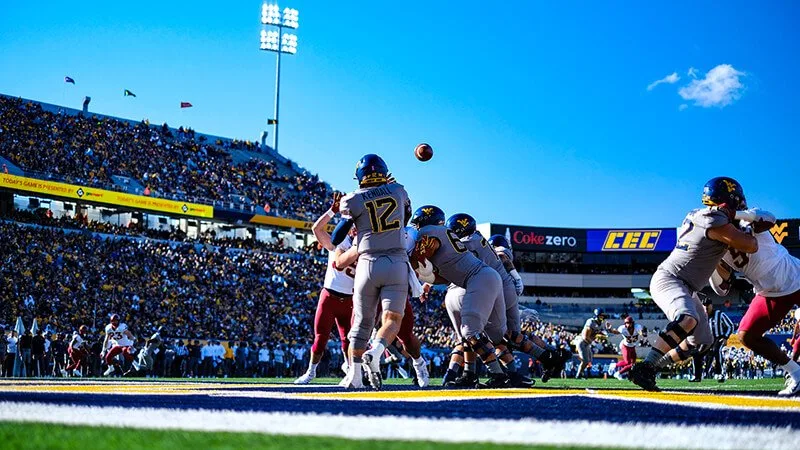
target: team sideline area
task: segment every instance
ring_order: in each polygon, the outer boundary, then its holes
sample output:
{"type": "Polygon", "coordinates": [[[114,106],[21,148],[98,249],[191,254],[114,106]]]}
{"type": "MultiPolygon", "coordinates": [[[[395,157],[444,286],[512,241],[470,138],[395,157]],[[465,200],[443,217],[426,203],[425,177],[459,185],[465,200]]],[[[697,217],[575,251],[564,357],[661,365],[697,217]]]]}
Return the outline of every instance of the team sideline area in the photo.
{"type": "Polygon", "coordinates": [[[232,448],[377,448],[404,448],[413,440],[413,448],[517,448],[544,447],[769,449],[774,448],[800,448],[800,398],[776,398],[773,393],[783,385],[781,379],[733,380],[721,385],[711,379],[695,385],[682,380],[660,380],[664,392],[654,393],[634,389],[628,381],[555,379],[531,389],[475,390],[416,389],[403,381],[388,380],[383,391],[342,392],[331,378],[303,386],[290,385],[285,379],[243,379],[170,381],[154,379],[113,380],[34,380],[8,379],[0,381],[0,438],[7,448],[106,448],[116,446],[133,449],[232,448]],[[137,432],[117,432],[126,427],[137,432]]]}

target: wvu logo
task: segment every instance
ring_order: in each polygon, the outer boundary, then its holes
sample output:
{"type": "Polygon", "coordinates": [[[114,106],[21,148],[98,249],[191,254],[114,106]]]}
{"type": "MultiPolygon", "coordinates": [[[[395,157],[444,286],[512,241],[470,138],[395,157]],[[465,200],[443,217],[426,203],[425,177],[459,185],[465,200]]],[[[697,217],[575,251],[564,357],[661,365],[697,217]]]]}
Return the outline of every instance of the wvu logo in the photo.
{"type": "Polygon", "coordinates": [[[457,222],[463,227],[467,227],[469,223],[469,220],[465,218],[457,220],[457,222]]]}
{"type": "Polygon", "coordinates": [[[737,187],[736,183],[733,182],[728,180],[722,180],[723,182],[726,186],[729,193],[735,192],[735,191],[737,187]]]}
{"type": "Polygon", "coordinates": [[[603,251],[653,251],[657,244],[661,234],[661,230],[609,230],[602,248],[603,251]]]}
{"type": "Polygon", "coordinates": [[[788,227],[788,222],[784,222],[780,224],[776,224],[769,230],[775,240],[778,244],[782,244],[782,241],[790,234],[786,231],[787,225],[788,227]]]}
{"type": "Polygon", "coordinates": [[[429,215],[433,213],[433,208],[422,208],[422,212],[426,215],[429,215]]]}

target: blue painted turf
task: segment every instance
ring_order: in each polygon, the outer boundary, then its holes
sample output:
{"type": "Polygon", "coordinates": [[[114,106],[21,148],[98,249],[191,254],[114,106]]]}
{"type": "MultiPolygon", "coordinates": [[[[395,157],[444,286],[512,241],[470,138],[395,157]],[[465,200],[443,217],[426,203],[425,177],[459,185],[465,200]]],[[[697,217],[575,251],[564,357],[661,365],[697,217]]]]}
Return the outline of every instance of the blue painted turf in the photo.
{"type": "MultiPolygon", "coordinates": [[[[478,399],[461,399],[454,401],[413,402],[398,400],[375,401],[315,399],[292,399],[225,397],[202,395],[132,395],[57,393],[0,392],[0,401],[39,402],[46,404],[70,404],[96,406],[140,407],[275,412],[385,415],[437,418],[479,418],[514,419],[528,418],[569,421],[585,420],[594,421],[651,423],[785,426],[800,430],[800,412],[702,408],[693,406],[642,401],[629,401],[586,396],[478,399]]],[[[307,389],[290,387],[282,388],[252,389],[286,392],[332,391],[329,389],[307,389]]]]}

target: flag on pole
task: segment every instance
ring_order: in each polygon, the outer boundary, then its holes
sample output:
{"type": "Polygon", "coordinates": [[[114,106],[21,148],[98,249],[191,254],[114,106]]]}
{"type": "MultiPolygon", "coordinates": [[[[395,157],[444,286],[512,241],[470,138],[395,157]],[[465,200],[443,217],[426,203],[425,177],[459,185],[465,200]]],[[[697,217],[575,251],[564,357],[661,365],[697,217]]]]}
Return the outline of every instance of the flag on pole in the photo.
{"type": "Polygon", "coordinates": [[[34,318],[33,321],[31,329],[31,334],[33,335],[37,335],[39,331],[38,321],[34,318]]]}
{"type": "Polygon", "coordinates": [[[189,102],[181,102],[180,105],[181,108],[188,108],[194,106],[189,102]]]}
{"type": "Polygon", "coordinates": [[[74,79],[68,76],[65,76],[64,79],[65,83],[70,83],[74,85],[75,83],[74,79]]]}
{"type": "Polygon", "coordinates": [[[278,121],[275,119],[268,119],[267,121],[267,125],[274,125],[278,124],[278,121]]]}
{"type": "Polygon", "coordinates": [[[22,336],[23,335],[25,331],[23,322],[21,316],[18,316],[14,330],[16,332],[18,336],[22,336]]]}
{"type": "Polygon", "coordinates": [[[124,92],[124,96],[129,96],[136,97],[136,95],[134,93],[127,89],[125,89],[124,92]]]}

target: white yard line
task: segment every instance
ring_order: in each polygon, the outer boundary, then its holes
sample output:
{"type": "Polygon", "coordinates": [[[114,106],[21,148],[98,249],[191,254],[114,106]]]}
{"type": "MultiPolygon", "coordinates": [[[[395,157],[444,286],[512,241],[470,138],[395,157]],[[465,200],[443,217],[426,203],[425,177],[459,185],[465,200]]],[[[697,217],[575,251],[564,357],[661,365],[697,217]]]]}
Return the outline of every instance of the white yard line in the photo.
{"type": "Polygon", "coordinates": [[[302,414],[271,412],[249,412],[210,410],[181,410],[162,408],[127,408],[11,402],[0,402],[0,421],[17,421],[149,429],[174,429],[208,431],[252,432],[287,435],[328,436],[355,439],[373,439],[392,440],[397,439],[457,442],[482,442],[651,448],[720,449],[800,449],[800,431],[784,427],[710,425],[689,425],[629,423],[623,424],[599,421],[506,420],[490,419],[448,419],[389,416],[351,416],[324,414],[302,414]]]}

